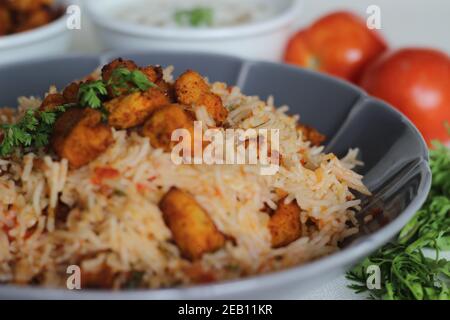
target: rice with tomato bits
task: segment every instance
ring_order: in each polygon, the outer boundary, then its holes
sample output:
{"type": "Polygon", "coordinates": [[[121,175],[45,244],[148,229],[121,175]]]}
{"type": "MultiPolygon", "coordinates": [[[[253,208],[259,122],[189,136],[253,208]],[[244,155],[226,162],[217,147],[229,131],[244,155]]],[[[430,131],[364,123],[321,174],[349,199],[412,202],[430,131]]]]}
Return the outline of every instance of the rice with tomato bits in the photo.
{"type": "MultiPolygon", "coordinates": [[[[362,177],[351,170],[356,164],[357,150],[350,150],[348,156],[341,160],[304,140],[301,132],[296,129],[297,118],[286,115],[287,107],[275,109],[273,99],[263,103],[259,98],[243,95],[238,88],[215,82],[210,88],[219,96],[230,111],[228,121],[235,128],[262,127],[280,129],[280,143],[283,162],[279,172],[272,176],[261,176],[259,165],[174,165],[169,154],[152,147],[148,138],[142,137],[135,132],[113,131],[114,142],[104,154],[88,165],[76,170],[70,169],[66,160],[57,161],[51,154],[28,154],[0,162],[0,283],[35,284],[50,287],[66,287],[68,265],[80,265],[83,278],[97,277],[97,287],[118,289],[135,287],[154,288],[181,286],[204,282],[238,278],[285,268],[313,260],[338,250],[339,242],[358,231],[355,215],[360,208],[360,200],[356,199],[352,190],[365,194],[371,194],[362,183],[362,177]],[[210,216],[218,230],[232,239],[221,250],[206,254],[199,260],[193,262],[183,258],[165,223],[158,205],[165,193],[173,186],[189,191],[210,216]],[[273,249],[268,224],[270,216],[262,210],[266,206],[276,210],[278,200],[285,196],[277,193],[278,188],[286,191],[285,203],[296,201],[301,208],[301,237],[287,246],[273,249]]],[[[20,98],[20,111],[40,106],[40,100],[32,98],[20,98]]],[[[0,118],[2,123],[13,116],[5,109],[0,118]]],[[[165,78],[171,80],[168,71],[165,78]]]]}

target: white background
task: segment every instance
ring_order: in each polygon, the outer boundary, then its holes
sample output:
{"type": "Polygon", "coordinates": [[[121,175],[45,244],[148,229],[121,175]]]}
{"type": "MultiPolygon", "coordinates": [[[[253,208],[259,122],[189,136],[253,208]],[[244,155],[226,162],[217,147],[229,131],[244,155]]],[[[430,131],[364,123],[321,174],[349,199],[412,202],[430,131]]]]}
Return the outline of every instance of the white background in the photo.
{"type": "MultiPolygon", "coordinates": [[[[366,10],[369,5],[377,5],[381,8],[382,28],[381,32],[387,40],[390,47],[394,49],[402,47],[431,47],[440,49],[450,53],[450,0],[305,0],[303,13],[298,18],[297,26],[302,27],[306,26],[322,15],[333,10],[349,9],[362,16],[366,16],[366,10]]],[[[360,299],[365,297],[356,295],[347,288],[348,283],[342,275],[341,277],[329,283],[322,288],[318,288],[307,295],[296,295],[285,297],[281,292],[276,294],[277,298],[304,299],[360,299]]],[[[82,30],[77,31],[72,51],[86,53],[100,52],[101,48],[98,45],[90,23],[83,17],[82,30]]]]}

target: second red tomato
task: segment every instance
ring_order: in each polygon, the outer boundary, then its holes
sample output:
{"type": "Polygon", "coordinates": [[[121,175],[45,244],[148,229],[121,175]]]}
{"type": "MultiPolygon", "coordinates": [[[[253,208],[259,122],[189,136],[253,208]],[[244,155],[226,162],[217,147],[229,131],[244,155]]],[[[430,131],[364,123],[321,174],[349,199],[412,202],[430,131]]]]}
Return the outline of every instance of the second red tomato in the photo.
{"type": "Polygon", "coordinates": [[[299,31],[290,41],[286,50],[285,57],[286,62],[300,66],[324,72],[353,82],[357,82],[365,67],[383,53],[387,48],[386,44],[378,34],[368,28],[364,20],[353,14],[348,12],[336,12],[320,19],[307,29],[299,31]]]}

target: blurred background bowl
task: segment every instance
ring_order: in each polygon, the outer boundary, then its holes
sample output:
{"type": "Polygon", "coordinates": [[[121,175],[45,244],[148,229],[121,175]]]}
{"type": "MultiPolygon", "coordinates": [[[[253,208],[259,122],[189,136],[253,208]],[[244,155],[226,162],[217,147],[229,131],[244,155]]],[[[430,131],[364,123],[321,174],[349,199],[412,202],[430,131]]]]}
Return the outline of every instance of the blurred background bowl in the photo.
{"type": "Polygon", "coordinates": [[[62,6],[64,9],[62,16],[49,24],[27,31],[15,34],[0,37],[0,65],[36,57],[46,57],[66,53],[70,48],[73,33],[67,28],[66,21],[65,8],[69,5],[70,1],[56,1],[56,4],[62,6]]]}
{"type": "MultiPolygon", "coordinates": [[[[263,60],[278,61],[282,57],[286,42],[301,11],[303,0],[279,0],[275,3],[280,12],[269,19],[263,21],[228,27],[194,29],[190,28],[183,29],[177,28],[152,27],[130,22],[120,21],[112,12],[125,3],[120,0],[100,0],[96,1],[85,1],[85,8],[93,23],[97,32],[98,38],[102,43],[105,49],[112,49],[119,50],[123,49],[136,50],[155,49],[162,50],[215,52],[225,54],[232,54],[239,57],[263,60]]],[[[127,1],[127,5],[132,2],[127,1]]]]}

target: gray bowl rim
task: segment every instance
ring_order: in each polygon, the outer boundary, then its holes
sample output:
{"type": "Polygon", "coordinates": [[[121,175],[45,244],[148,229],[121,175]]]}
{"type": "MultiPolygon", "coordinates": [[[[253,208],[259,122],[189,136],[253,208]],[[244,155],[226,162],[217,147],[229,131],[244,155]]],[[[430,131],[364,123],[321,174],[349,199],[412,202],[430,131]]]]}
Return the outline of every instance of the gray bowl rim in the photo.
{"type": "Polygon", "coordinates": [[[312,277],[318,277],[329,270],[342,268],[370,254],[392,239],[413,216],[425,201],[431,186],[431,171],[429,165],[428,147],[418,129],[400,112],[383,101],[371,97],[364,91],[358,87],[344,80],[313,71],[285,64],[247,59],[221,54],[186,51],[147,50],[141,51],[116,50],[105,52],[101,54],[73,54],[36,58],[3,66],[0,66],[0,70],[5,67],[11,68],[15,66],[49,62],[59,60],[83,58],[97,59],[100,64],[112,57],[127,57],[127,55],[154,54],[186,55],[230,59],[234,59],[241,62],[241,74],[249,66],[256,64],[265,64],[285,69],[289,72],[307,73],[311,76],[346,86],[358,91],[361,99],[377,101],[380,107],[392,111],[415,133],[422,152],[418,166],[423,177],[420,181],[417,194],[405,209],[392,221],[375,232],[365,237],[363,241],[343,249],[337,252],[305,264],[278,271],[227,281],[181,288],[146,289],[117,291],[84,289],[80,290],[73,290],[11,285],[0,285],[0,297],[12,296],[27,299],[33,298],[46,299],[67,299],[124,300],[139,299],[158,300],[173,299],[178,300],[213,299],[228,296],[249,294],[296,281],[300,283],[302,279],[308,279],[312,277]]]}

